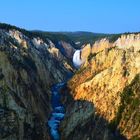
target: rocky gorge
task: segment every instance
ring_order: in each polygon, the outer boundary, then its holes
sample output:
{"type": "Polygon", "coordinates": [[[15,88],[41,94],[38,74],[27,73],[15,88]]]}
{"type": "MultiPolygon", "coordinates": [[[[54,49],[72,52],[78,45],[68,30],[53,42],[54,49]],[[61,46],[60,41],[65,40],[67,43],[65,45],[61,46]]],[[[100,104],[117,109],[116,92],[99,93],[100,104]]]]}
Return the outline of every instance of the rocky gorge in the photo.
{"type": "Polygon", "coordinates": [[[65,56],[56,48],[54,43],[50,39],[43,40],[41,36],[36,37],[32,33],[25,31],[21,31],[20,29],[13,27],[9,25],[1,25],[0,32],[0,139],[3,140],[43,140],[50,139],[48,132],[48,127],[46,127],[46,123],[50,115],[51,110],[51,86],[56,83],[64,80],[68,72],[71,72],[71,67],[65,56]]]}
{"type": "Polygon", "coordinates": [[[75,48],[76,44],[65,35],[61,34],[47,33],[27,31],[16,27],[4,24],[0,24],[0,140],[83,140],[140,140],[140,111],[139,113],[140,105],[140,75],[140,33],[116,35],[114,41],[114,36],[107,36],[104,38],[100,38],[91,44],[88,43],[82,44],[80,48],[75,48]]]}

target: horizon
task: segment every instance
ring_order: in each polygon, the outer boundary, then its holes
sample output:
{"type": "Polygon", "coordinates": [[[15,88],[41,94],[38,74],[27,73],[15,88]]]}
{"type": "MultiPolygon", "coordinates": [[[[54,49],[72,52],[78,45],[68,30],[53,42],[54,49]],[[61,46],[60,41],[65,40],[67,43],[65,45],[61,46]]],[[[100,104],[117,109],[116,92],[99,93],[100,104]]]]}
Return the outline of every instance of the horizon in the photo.
{"type": "Polygon", "coordinates": [[[81,0],[73,1],[75,0],[67,1],[63,0],[59,1],[55,0],[41,0],[43,1],[36,0],[35,2],[32,0],[28,1],[28,0],[21,1],[15,0],[11,1],[5,0],[1,2],[0,13],[0,22],[16,26],[30,31],[35,30],[50,32],[88,32],[95,33],[112,34],[116,34],[130,32],[140,32],[140,19],[139,10],[140,0],[120,0],[113,2],[110,0],[94,0],[96,1],[88,0],[87,1],[81,0]]]}
{"type": "Polygon", "coordinates": [[[86,33],[99,34],[106,34],[110,35],[117,34],[125,34],[129,33],[127,34],[131,33],[129,34],[134,33],[135,34],[136,33],[140,33],[140,31],[132,32],[134,31],[130,32],[126,32],[114,33],[105,33],[99,32],[85,31],[75,31],[77,30],[73,31],[49,31],[45,30],[33,29],[32,30],[24,28],[23,26],[23,28],[12,24],[6,23],[4,23],[0,22],[0,24],[6,24],[12,26],[14,26],[21,29],[31,32],[35,32],[35,31],[39,32],[43,32],[54,33],[76,33],[81,32],[86,33]]]}

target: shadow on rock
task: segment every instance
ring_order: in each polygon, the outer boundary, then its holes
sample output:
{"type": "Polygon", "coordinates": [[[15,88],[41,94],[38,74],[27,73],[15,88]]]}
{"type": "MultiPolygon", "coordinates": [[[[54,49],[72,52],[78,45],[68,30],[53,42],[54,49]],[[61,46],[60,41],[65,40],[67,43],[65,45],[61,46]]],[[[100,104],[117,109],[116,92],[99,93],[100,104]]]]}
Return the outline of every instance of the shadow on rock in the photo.
{"type": "Polygon", "coordinates": [[[90,102],[85,100],[74,100],[72,96],[68,87],[66,87],[61,90],[62,95],[62,101],[65,106],[66,110],[65,118],[64,119],[61,123],[60,129],[61,133],[61,140],[126,140],[126,138],[119,133],[119,130],[116,130],[115,132],[110,129],[109,128],[109,122],[106,120],[96,112],[96,109],[93,103],[90,102]]]}

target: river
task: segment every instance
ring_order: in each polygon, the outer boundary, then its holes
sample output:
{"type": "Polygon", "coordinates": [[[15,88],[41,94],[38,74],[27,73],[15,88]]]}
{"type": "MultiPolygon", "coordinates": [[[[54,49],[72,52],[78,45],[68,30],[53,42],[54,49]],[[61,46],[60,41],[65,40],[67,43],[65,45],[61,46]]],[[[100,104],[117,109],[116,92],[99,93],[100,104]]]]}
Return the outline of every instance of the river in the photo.
{"type": "MultiPolygon", "coordinates": [[[[65,111],[64,107],[61,102],[61,94],[59,90],[65,86],[67,84],[64,82],[65,83],[61,82],[63,83],[59,83],[52,86],[51,91],[51,103],[53,110],[51,114],[51,116],[48,122],[48,127],[49,125],[51,138],[53,140],[60,140],[60,135],[59,128],[60,122],[64,119],[65,111]]],[[[81,59],[81,50],[76,50],[73,56],[73,65],[78,69],[84,61],[82,60],[81,59]]],[[[72,77],[72,73],[69,73],[67,76],[66,81],[72,77]]]]}
{"type": "Polygon", "coordinates": [[[60,136],[59,127],[61,121],[63,120],[65,112],[64,106],[61,103],[61,93],[58,92],[60,92],[59,90],[65,86],[65,83],[60,83],[53,85],[51,89],[51,102],[53,110],[51,114],[51,116],[48,122],[48,127],[49,125],[51,138],[53,140],[60,140],[60,136]]]}

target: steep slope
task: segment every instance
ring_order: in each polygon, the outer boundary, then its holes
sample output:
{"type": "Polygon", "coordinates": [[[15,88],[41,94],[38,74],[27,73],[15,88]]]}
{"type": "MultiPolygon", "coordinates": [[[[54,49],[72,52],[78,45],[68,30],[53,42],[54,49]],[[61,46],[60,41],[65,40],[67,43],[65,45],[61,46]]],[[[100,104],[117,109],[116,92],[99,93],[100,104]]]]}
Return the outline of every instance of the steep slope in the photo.
{"type": "Polygon", "coordinates": [[[118,110],[118,112],[114,120],[111,122],[110,127],[113,129],[119,128],[121,133],[127,137],[127,139],[137,140],[140,139],[140,110],[139,112],[140,106],[140,76],[138,73],[138,76],[137,74],[131,83],[131,84],[126,87],[125,88],[122,93],[121,100],[121,104],[118,110]]]}
{"type": "Polygon", "coordinates": [[[27,31],[8,25],[3,25],[0,30],[0,140],[28,140],[26,139],[34,140],[49,140],[48,128],[46,123],[50,114],[51,109],[50,102],[50,89],[53,84],[60,82],[64,80],[71,67],[68,63],[66,57],[62,55],[59,50],[52,51],[55,46],[50,39],[45,39],[41,36],[37,36],[27,31]]]}
{"type": "MultiPolygon", "coordinates": [[[[72,66],[72,64],[71,62],[73,54],[75,50],[75,46],[74,42],[65,35],[64,35],[60,33],[51,32],[35,31],[28,31],[24,29],[18,28],[18,27],[3,23],[0,23],[0,29],[3,29],[8,31],[11,30],[15,30],[21,32],[27,37],[31,40],[32,40],[32,42],[37,48],[44,47],[44,46],[48,48],[51,54],[52,53],[54,55],[55,59],[58,58],[58,60],[64,64],[68,63],[67,64],[72,66]]],[[[24,44],[24,41],[21,43],[24,44]]],[[[15,34],[16,36],[16,33],[15,34]]]]}
{"type": "MultiPolygon", "coordinates": [[[[113,46],[109,47],[105,44],[102,48],[90,55],[86,64],[80,68],[68,83],[67,89],[68,91],[63,93],[63,101],[66,106],[66,116],[63,122],[62,122],[60,130],[62,131],[62,140],[80,140],[78,139],[87,140],[110,140],[119,139],[117,140],[126,139],[140,139],[140,131],[139,122],[140,124],[139,115],[139,105],[140,101],[139,96],[139,85],[140,63],[140,57],[139,46],[135,45],[138,39],[129,37],[130,41],[133,38],[133,43],[127,47],[119,46],[117,47],[113,46]],[[68,100],[67,95],[69,98],[68,100]]],[[[129,40],[127,35],[123,41],[124,45],[129,40]]],[[[134,36],[133,34],[129,36],[134,36]]],[[[116,42],[113,43],[116,44],[116,42]]]]}

